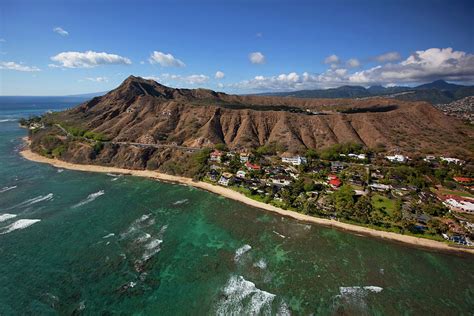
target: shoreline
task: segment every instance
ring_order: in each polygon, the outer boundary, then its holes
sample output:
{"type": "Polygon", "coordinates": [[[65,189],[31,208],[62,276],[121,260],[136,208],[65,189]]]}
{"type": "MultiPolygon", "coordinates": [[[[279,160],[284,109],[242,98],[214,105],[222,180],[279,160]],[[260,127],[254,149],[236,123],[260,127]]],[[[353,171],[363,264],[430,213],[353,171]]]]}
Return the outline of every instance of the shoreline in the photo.
{"type": "Polygon", "coordinates": [[[239,202],[250,206],[268,211],[301,221],[343,230],[358,234],[397,242],[434,250],[474,254],[474,249],[452,246],[443,242],[391,232],[383,231],[328,219],[320,218],[282,209],[275,206],[254,200],[240,193],[230,189],[201,181],[194,181],[190,178],[165,174],[154,171],[146,170],[134,170],[115,167],[110,167],[95,165],[89,165],[75,164],[42,156],[33,152],[27,147],[19,152],[22,157],[28,160],[40,163],[48,164],[58,168],[87,172],[114,173],[149,178],[161,181],[187,185],[213,193],[239,202]]]}

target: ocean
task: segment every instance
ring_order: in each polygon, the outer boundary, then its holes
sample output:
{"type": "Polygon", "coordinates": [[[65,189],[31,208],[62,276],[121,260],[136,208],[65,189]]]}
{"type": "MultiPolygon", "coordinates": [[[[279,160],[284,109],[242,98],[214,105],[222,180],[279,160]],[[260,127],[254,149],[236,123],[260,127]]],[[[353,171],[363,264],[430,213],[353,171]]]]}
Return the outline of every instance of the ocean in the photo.
{"type": "Polygon", "coordinates": [[[260,210],[193,188],[135,177],[70,171],[28,161],[18,156],[22,138],[28,132],[18,127],[17,118],[73,106],[78,101],[65,98],[0,98],[0,315],[68,315],[73,314],[100,315],[301,315],[472,315],[474,310],[474,256],[440,253],[301,222],[260,210]]]}

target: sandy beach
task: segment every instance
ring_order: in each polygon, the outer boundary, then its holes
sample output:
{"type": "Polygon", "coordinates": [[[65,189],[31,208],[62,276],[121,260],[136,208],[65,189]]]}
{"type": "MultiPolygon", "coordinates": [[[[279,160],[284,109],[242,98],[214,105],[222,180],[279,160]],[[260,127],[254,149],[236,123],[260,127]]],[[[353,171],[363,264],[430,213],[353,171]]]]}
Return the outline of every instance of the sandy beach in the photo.
{"type": "Polygon", "coordinates": [[[227,198],[235,200],[253,207],[269,211],[301,221],[337,228],[356,233],[394,241],[421,247],[444,251],[458,252],[462,252],[474,254],[474,249],[452,246],[447,243],[389,232],[381,231],[351,224],[344,223],[334,220],[324,219],[302,214],[292,211],[285,210],[271,205],[253,200],[240,193],[227,188],[200,181],[194,181],[189,178],[165,174],[147,170],[132,170],[119,168],[94,165],[88,165],[74,164],[56,159],[51,159],[40,155],[33,152],[27,148],[19,152],[25,159],[54,166],[54,167],[80,171],[89,172],[114,173],[150,178],[166,182],[172,182],[191,186],[217,194],[227,198]]]}

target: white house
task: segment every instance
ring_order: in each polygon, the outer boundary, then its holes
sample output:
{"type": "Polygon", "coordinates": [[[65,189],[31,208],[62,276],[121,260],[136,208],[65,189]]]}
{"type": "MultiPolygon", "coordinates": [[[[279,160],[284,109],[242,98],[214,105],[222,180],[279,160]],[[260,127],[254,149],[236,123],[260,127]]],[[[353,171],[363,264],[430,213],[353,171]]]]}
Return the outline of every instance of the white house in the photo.
{"type": "Polygon", "coordinates": [[[460,165],[464,163],[462,160],[456,158],[444,157],[440,157],[440,160],[448,163],[454,163],[460,165]]]}
{"type": "Polygon", "coordinates": [[[472,213],[474,212],[474,201],[462,200],[457,200],[453,198],[449,198],[444,201],[443,204],[447,206],[448,208],[456,210],[461,211],[472,213]]]}
{"type": "Polygon", "coordinates": [[[240,153],[240,161],[241,163],[245,163],[249,161],[250,155],[249,153],[240,153]]]}
{"type": "Polygon", "coordinates": [[[282,157],[282,162],[284,163],[288,163],[293,165],[296,166],[303,164],[306,164],[307,162],[306,158],[301,156],[295,156],[291,157],[282,157]]]}
{"type": "Polygon", "coordinates": [[[389,191],[392,187],[393,186],[377,183],[372,183],[374,184],[370,184],[369,186],[372,190],[384,192],[385,191],[389,191]]]}
{"type": "Polygon", "coordinates": [[[236,177],[241,178],[245,178],[246,174],[246,172],[241,170],[240,170],[236,173],[236,177]]]}
{"type": "Polygon", "coordinates": [[[276,177],[272,179],[272,183],[276,185],[283,186],[289,186],[291,183],[291,178],[285,177],[279,176],[281,177],[276,177]]]}
{"type": "Polygon", "coordinates": [[[358,159],[363,160],[367,158],[366,154],[354,154],[350,153],[352,154],[348,154],[349,157],[358,159]]]}
{"type": "Polygon", "coordinates": [[[397,155],[390,156],[386,156],[385,158],[390,161],[393,162],[403,163],[407,162],[408,158],[408,157],[401,155],[397,154],[397,155]]]}
{"type": "Polygon", "coordinates": [[[218,182],[218,184],[225,186],[228,186],[231,182],[232,178],[232,174],[230,173],[223,173],[221,177],[218,182]]]}

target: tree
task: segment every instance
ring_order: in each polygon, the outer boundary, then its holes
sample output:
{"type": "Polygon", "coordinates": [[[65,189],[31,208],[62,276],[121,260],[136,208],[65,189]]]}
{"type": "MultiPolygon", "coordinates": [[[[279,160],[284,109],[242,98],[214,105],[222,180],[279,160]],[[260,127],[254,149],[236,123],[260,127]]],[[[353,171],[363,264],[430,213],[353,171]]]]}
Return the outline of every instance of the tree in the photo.
{"type": "Polygon", "coordinates": [[[357,201],[354,206],[354,211],[352,217],[359,222],[364,223],[368,223],[369,221],[370,215],[372,211],[372,204],[370,198],[367,196],[361,196],[357,201]]]}
{"type": "Polygon", "coordinates": [[[340,189],[332,194],[332,198],[334,206],[338,215],[346,218],[350,218],[351,212],[352,207],[353,209],[354,203],[354,197],[355,193],[351,186],[347,185],[343,185],[340,189]]]}

